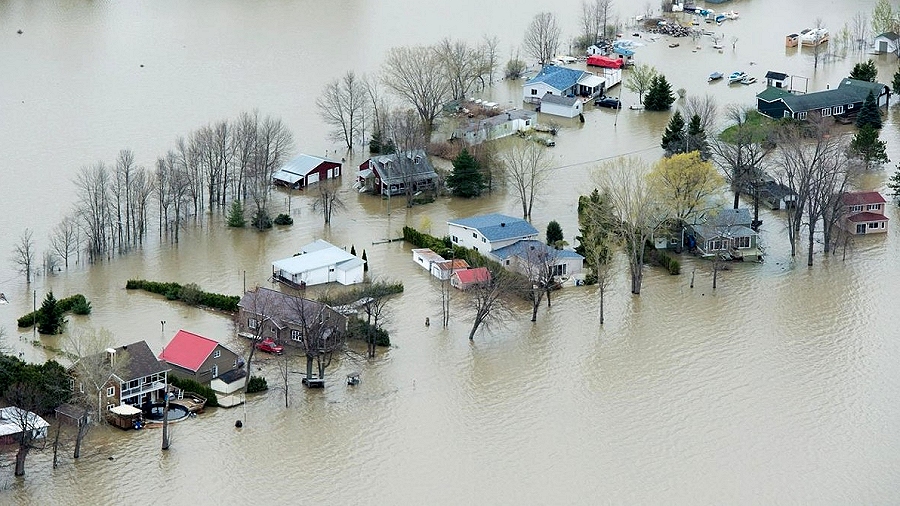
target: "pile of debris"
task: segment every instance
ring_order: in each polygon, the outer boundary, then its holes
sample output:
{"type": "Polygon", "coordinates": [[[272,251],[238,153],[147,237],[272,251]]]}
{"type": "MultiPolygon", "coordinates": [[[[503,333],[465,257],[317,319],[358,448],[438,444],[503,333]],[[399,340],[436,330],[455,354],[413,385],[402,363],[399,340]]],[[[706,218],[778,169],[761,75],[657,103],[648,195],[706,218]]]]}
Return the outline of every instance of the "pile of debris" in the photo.
{"type": "Polygon", "coordinates": [[[645,30],[651,33],[666,35],[676,37],[686,37],[691,35],[691,29],[687,27],[678,24],[674,24],[664,20],[656,19],[645,21],[645,30]]]}

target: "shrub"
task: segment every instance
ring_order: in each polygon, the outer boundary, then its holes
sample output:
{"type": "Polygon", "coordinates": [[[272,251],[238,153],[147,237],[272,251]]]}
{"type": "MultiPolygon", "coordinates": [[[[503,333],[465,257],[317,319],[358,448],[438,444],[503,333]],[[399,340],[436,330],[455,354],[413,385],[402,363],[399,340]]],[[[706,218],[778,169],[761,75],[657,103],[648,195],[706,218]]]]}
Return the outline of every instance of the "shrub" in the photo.
{"type": "Polygon", "coordinates": [[[247,389],[247,393],[254,393],[264,391],[268,389],[267,382],[265,378],[257,376],[251,376],[248,383],[247,389]]]}
{"type": "Polygon", "coordinates": [[[71,310],[74,314],[81,315],[87,315],[91,313],[92,309],[90,302],[82,298],[82,300],[74,303],[71,310]]]}
{"type": "Polygon", "coordinates": [[[240,228],[245,226],[246,222],[244,216],[244,212],[242,204],[239,200],[234,200],[227,218],[227,226],[232,227],[240,228]]]}
{"type": "Polygon", "coordinates": [[[292,225],[294,221],[289,215],[282,213],[275,218],[274,223],[276,225],[292,225]]]}
{"type": "MultiPolygon", "coordinates": [[[[90,304],[82,294],[77,294],[70,297],[58,300],[57,305],[62,312],[73,312],[76,314],[90,314],[92,308],[90,304]]],[[[41,316],[41,308],[36,311],[29,313],[21,317],[17,321],[18,327],[29,327],[36,324],[39,320],[41,316]]]]}
{"type": "MultiPolygon", "coordinates": [[[[351,319],[348,325],[349,338],[356,339],[366,342],[368,334],[369,327],[374,327],[362,319],[357,318],[355,319],[351,319]]],[[[373,328],[376,346],[390,347],[390,339],[389,334],[384,328],[373,328]]]]}
{"type": "Polygon", "coordinates": [[[230,312],[236,312],[240,297],[206,292],[202,291],[198,285],[192,283],[184,286],[177,283],[163,283],[144,280],[127,280],[126,289],[140,289],[165,296],[169,300],[180,300],[192,305],[199,305],[230,312]]]}
{"type": "Polygon", "coordinates": [[[170,375],[168,378],[171,384],[185,391],[197,394],[207,399],[206,405],[212,407],[218,407],[219,405],[216,392],[209,387],[201,384],[191,379],[185,379],[170,375]]]}
{"type": "Polygon", "coordinates": [[[272,228],[272,219],[265,210],[259,210],[253,217],[251,221],[252,226],[258,230],[262,230],[272,228]]]}
{"type": "Polygon", "coordinates": [[[177,295],[177,298],[189,305],[195,306],[201,303],[203,296],[203,292],[197,284],[193,283],[188,284],[183,286],[177,295]]]}

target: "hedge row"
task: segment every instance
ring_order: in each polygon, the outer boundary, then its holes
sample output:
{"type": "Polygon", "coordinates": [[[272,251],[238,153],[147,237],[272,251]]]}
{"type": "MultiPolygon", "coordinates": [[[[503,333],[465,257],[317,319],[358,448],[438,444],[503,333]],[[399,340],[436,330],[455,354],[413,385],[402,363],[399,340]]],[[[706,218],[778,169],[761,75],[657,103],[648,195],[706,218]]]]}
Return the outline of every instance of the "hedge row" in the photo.
{"type": "Polygon", "coordinates": [[[192,283],[185,285],[172,282],[167,283],[133,279],[126,282],[126,289],[139,289],[165,296],[168,300],[179,300],[191,305],[199,305],[230,312],[236,312],[240,297],[213,293],[202,291],[198,285],[192,283]]]}
{"type": "MultiPolygon", "coordinates": [[[[366,342],[368,334],[368,327],[374,327],[366,322],[365,320],[358,318],[353,318],[349,320],[348,329],[349,338],[360,340],[366,342]]],[[[388,331],[382,328],[373,328],[376,346],[390,347],[390,339],[388,331]]]]}
{"type": "Polygon", "coordinates": [[[185,391],[197,394],[207,399],[206,406],[214,407],[218,407],[219,405],[216,392],[209,387],[201,384],[191,379],[185,379],[179,378],[171,374],[168,379],[171,384],[185,391]]]}
{"type": "MultiPolygon", "coordinates": [[[[89,301],[81,294],[77,294],[70,297],[58,300],[57,305],[63,313],[70,312],[81,315],[90,314],[92,309],[89,301]]],[[[41,312],[41,308],[22,316],[17,321],[18,327],[29,327],[35,324],[39,319],[41,312]]]]}
{"type": "Polygon", "coordinates": [[[657,249],[651,246],[649,246],[645,252],[653,263],[664,268],[672,275],[676,275],[680,274],[680,263],[666,252],[657,249]]]}

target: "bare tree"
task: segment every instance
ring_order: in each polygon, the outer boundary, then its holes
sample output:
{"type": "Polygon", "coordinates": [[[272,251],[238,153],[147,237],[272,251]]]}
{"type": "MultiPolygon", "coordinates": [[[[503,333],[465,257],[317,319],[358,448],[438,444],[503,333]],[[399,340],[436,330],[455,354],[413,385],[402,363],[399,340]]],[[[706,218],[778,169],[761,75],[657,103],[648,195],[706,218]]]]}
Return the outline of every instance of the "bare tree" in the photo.
{"type": "Polygon", "coordinates": [[[869,26],[869,20],[867,15],[863,12],[857,11],[851,20],[851,27],[852,35],[857,51],[863,50],[866,46],[868,42],[869,26]]]}
{"type": "Polygon", "coordinates": [[[260,230],[264,227],[268,217],[268,204],[271,193],[272,179],[273,174],[284,162],[293,147],[293,136],[284,123],[279,119],[266,116],[263,120],[258,122],[255,129],[256,135],[250,170],[247,174],[248,182],[247,188],[250,199],[254,203],[256,211],[253,221],[255,226],[260,230]]]}
{"type": "Polygon", "coordinates": [[[702,96],[696,95],[689,95],[685,101],[682,110],[682,114],[685,119],[689,121],[695,115],[699,117],[702,129],[706,132],[712,132],[718,120],[718,106],[713,96],[708,93],[702,96]]]}
{"type": "Polygon", "coordinates": [[[359,292],[360,310],[366,315],[366,330],[367,358],[374,358],[376,355],[376,338],[375,334],[385,322],[387,311],[387,304],[390,298],[394,293],[390,288],[391,282],[377,281],[371,284],[359,292]]]}
{"type": "Polygon", "coordinates": [[[323,385],[325,371],[331,364],[335,354],[343,350],[346,342],[346,334],[344,329],[338,328],[332,320],[334,312],[328,306],[299,298],[294,298],[293,316],[301,326],[300,335],[295,337],[306,357],[306,374],[303,383],[310,387],[323,385]]]}
{"type": "Polygon", "coordinates": [[[609,199],[611,211],[615,219],[616,234],[623,242],[628,259],[631,278],[631,292],[639,296],[642,284],[645,244],[666,219],[667,215],[661,207],[645,178],[648,169],[645,162],[635,157],[623,157],[606,163],[595,175],[597,181],[609,199]]]}
{"type": "MultiPolygon", "coordinates": [[[[97,331],[71,333],[66,342],[66,352],[75,359],[71,369],[76,379],[75,383],[74,400],[80,405],[89,409],[96,408],[96,415],[95,424],[103,421],[104,394],[110,379],[114,376],[122,377],[127,375],[129,360],[127,351],[121,350],[112,355],[106,351],[115,347],[113,337],[105,328],[97,331]]],[[[76,441],[75,459],[79,457],[81,441],[89,428],[85,427],[84,431],[76,441]]]]}
{"type": "Polygon", "coordinates": [[[449,98],[455,100],[465,98],[476,83],[481,82],[483,88],[484,83],[482,76],[487,73],[485,66],[485,59],[480,47],[472,47],[464,40],[453,41],[448,38],[444,38],[435,46],[434,50],[445,74],[446,79],[449,85],[449,98]]]}
{"type": "Polygon", "coordinates": [[[553,60],[558,50],[560,34],[561,32],[554,14],[547,12],[543,12],[535,15],[530,25],[526,30],[524,38],[523,45],[525,52],[535,58],[541,65],[545,65],[553,60]]]}
{"type": "Polygon", "coordinates": [[[354,144],[364,127],[365,110],[368,106],[365,83],[352,71],[347,71],[340,79],[336,79],[328,83],[323,91],[321,96],[316,99],[316,104],[320,114],[326,124],[332,128],[331,134],[333,138],[344,143],[348,151],[353,151],[354,144]]]}
{"type": "Polygon", "coordinates": [[[26,278],[26,283],[30,283],[32,276],[36,254],[35,244],[33,238],[33,233],[30,229],[26,228],[22,233],[14,246],[12,254],[12,261],[17,267],[19,272],[24,274],[26,278]]]}
{"type": "Polygon", "coordinates": [[[335,179],[327,179],[316,182],[317,196],[311,205],[313,211],[320,211],[323,216],[325,226],[330,225],[332,216],[335,211],[345,209],[345,205],[339,195],[340,185],[335,179]]]}
{"type": "Polygon", "coordinates": [[[517,276],[503,269],[490,271],[490,278],[474,284],[466,290],[469,306],[473,314],[473,324],[469,334],[469,339],[474,340],[475,334],[480,327],[488,328],[494,324],[502,322],[513,315],[511,309],[506,302],[506,298],[519,289],[517,276]]]}
{"type": "Polygon", "coordinates": [[[109,171],[103,162],[99,162],[94,165],[82,167],[76,176],[75,183],[78,193],[78,213],[86,236],[87,246],[90,261],[94,262],[99,260],[110,252],[111,240],[109,233],[109,227],[112,222],[111,218],[109,189],[110,185],[110,176],[109,171]]]}
{"type": "Polygon", "coordinates": [[[599,0],[582,0],[581,7],[581,15],[580,19],[582,32],[581,40],[584,45],[588,46],[597,43],[601,35],[602,25],[602,20],[598,11],[599,0]]]}
{"type": "MultiPolygon", "coordinates": [[[[424,126],[417,115],[411,110],[398,110],[394,109],[388,116],[385,123],[386,131],[384,137],[390,140],[397,151],[392,161],[395,165],[393,172],[399,176],[407,207],[412,207],[416,192],[422,188],[419,180],[420,172],[424,165],[421,157],[425,156],[424,150],[428,136],[424,126]]],[[[392,193],[390,187],[388,192],[392,193]]]]}
{"type": "Polygon", "coordinates": [[[5,395],[7,403],[10,407],[5,412],[7,420],[18,434],[17,439],[17,451],[15,457],[15,476],[25,476],[25,460],[32,449],[43,449],[45,445],[41,442],[46,438],[46,423],[33,411],[38,411],[40,406],[44,404],[44,394],[38,387],[31,383],[18,382],[10,386],[5,395]]]}
{"type": "MultiPolygon", "coordinates": [[[[726,117],[731,125],[729,134],[722,133],[711,137],[709,145],[715,161],[724,172],[724,176],[734,192],[733,208],[738,209],[741,191],[747,188],[754,188],[762,176],[762,169],[763,163],[771,151],[767,144],[769,134],[764,127],[757,126],[747,120],[751,110],[736,106],[729,106],[726,112],[726,117]]],[[[758,198],[755,198],[755,209],[758,209],[758,198]]],[[[753,218],[758,221],[758,215],[753,218]]]]}
{"type": "Polygon", "coordinates": [[[537,318],[537,313],[545,294],[547,298],[548,307],[551,307],[551,291],[557,283],[557,264],[559,257],[559,253],[557,249],[542,244],[534,240],[531,244],[527,244],[521,249],[522,256],[520,269],[528,280],[527,292],[532,304],[531,322],[535,322],[537,318]]]}
{"type": "Polygon", "coordinates": [[[383,83],[401,98],[412,105],[422,120],[427,136],[433,131],[435,121],[450,92],[450,84],[441,63],[438,52],[430,47],[417,46],[413,47],[395,47],[389,51],[383,67],[383,83]]]}
{"type": "Polygon", "coordinates": [[[224,208],[225,204],[226,189],[230,175],[229,171],[234,155],[232,127],[228,122],[223,120],[203,127],[194,134],[194,141],[199,148],[201,155],[200,161],[204,178],[210,212],[216,206],[220,209],[224,208]]]}
{"type": "Polygon", "coordinates": [[[500,155],[500,160],[509,181],[513,186],[516,192],[517,199],[522,206],[523,218],[530,219],[535,200],[551,176],[551,157],[545,147],[533,142],[516,139],[509,148],[500,155]]]}
{"type": "MultiPolygon", "coordinates": [[[[480,49],[483,59],[482,80],[486,77],[489,85],[493,85],[493,78],[499,66],[499,62],[498,49],[500,41],[499,37],[484,35],[482,39],[482,43],[480,49]]],[[[482,88],[484,88],[484,84],[482,81],[482,88]]]]}
{"type": "MultiPolygon", "coordinates": [[[[817,69],[820,62],[825,53],[826,43],[818,40],[814,40],[811,49],[814,66],[814,69],[817,69]]],[[[822,29],[824,25],[821,17],[817,17],[814,24],[814,28],[817,32],[822,29]]]]}

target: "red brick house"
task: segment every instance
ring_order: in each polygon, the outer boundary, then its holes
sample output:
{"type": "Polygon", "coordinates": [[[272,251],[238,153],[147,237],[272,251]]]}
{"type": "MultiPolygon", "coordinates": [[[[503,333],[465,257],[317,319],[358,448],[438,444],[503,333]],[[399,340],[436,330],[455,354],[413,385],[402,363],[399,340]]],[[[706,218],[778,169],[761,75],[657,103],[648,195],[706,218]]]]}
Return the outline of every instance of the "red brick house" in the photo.
{"type": "Polygon", "coordinates": [[[884,215],[886,200],[879,192],[872,191],[870,192],[856,192],[843,195],[842,200],[845,218],[840,223],[840,227],[851,234],[858,235],[880,233],[886,233],[889,218],[884,215]]]}

